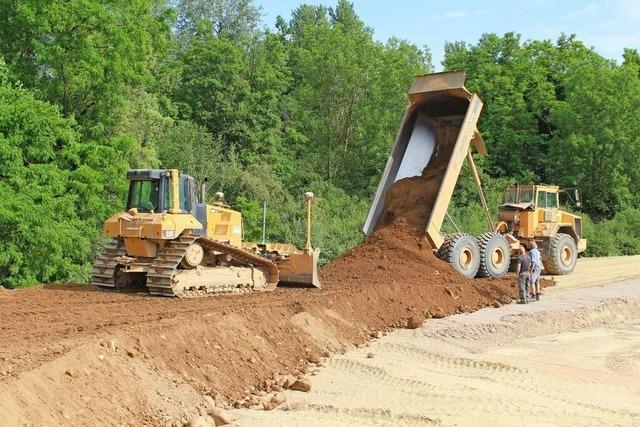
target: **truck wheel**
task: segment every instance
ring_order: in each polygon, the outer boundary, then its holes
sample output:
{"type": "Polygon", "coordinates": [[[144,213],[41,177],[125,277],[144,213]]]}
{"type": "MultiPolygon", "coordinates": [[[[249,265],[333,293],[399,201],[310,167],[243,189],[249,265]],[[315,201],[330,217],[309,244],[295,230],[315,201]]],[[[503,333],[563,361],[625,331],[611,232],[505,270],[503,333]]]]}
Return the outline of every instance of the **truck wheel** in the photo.
{"type": "Polygon", "coordinates": [[[571,273],[574,269],[577,259],[577,250],[576,245],[573,239],[569,234],[559,233],[549,241],[549,248],[547,253],[543,254],[543,265],[548,273],[556,275],[565,275],[571,273]]]}
{"type": "Polygon", "coordinates": [[[444,242],[438,251],[439,258],[448,262],[459,272],[464,276],[468,278],[473,278],[477,273],[480,262],[480,252],[478,243],[474,237],[464,233],[454,233],[446,236],[444,242]]]}
{"type": "Polygon", "coordinates": [[[502,277],[507,273],[510,263],[510,250],[508,242],[504,236],[495,232],[487,232],[477,237],[480,253],[480,259],[477,277],[502,277]]]}

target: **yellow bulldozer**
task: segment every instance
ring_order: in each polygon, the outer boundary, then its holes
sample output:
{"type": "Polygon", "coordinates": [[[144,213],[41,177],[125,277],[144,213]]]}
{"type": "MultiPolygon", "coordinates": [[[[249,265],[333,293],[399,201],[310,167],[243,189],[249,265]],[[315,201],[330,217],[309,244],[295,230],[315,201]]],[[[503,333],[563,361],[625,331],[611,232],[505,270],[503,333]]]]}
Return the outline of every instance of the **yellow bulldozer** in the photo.
{"type": "MultiPolygon", "coordinates": [[[[409,91],[409,102],[369,211],[363,230],[367,235],[374,231],[384,206],[385,193],[394,183],[402,179],[427,174],[436,175],[438,180],[437,194],[428,210],[429,214],[425,235],[439,257],[451,263],[453,267],[466,277],[500,277],[507,273],[512,258],[516,256],[520,245],[530,246],[533,241],[537,242],[546,272],[553,274],[567,274],[573,271],[578,253],[586,249],[586,241],[582,236],[581,218],[560,209],[558,196],[564,190],[552,185],[512,185],[505,192],[505,202],[499,210],[499,222],[495,224],[489,210],[472,154],[472,146],[479,155],[487,155],[486,147],[476,126],[484,103],[477,94],[469,92],[464,85],[466,74],[464,70],[423,75],[416,77],[409,91]],[[472,236],[459,230],[447,212],[463,163],[467,160],[487,218],[488,231],[478,236],[472,236]],[[457,136],[452,139],[441,138],[438,129],[443,126],[457,127],[457,136]],[[441,230],[446,217],[459,232],[446,235],[441,230]],[[443,173],[433,164],[447,164],[443,173]]],[[[579,201],[579,192],[574,190],[574,200],[579,201]]]]}
{"type": "Polygon", "coordinates": [[[280,283],[320,288],[317,270],[319,250],[311,247],[311,211],[312,193],[305,193],[307,216],[307,241],[304,249],[300,250],[291,244],[243,242],[243,230],[242,215],[225,204],[223,194],[216,192],[216,201],[211,205],[205,203],[206,188],[203,181],[198,187],[194,178],[175,169],[140,169],[127,172],[130,184],[126,210],[111,217],[104,223],[104,233],[112,238],[103,256],[94,262],[92,273],[94,284],[100,288],[121,290],[145,286],[152,295],[187,297],[227,292],[237,292],[259,290],[272,290],[280,283]]]}

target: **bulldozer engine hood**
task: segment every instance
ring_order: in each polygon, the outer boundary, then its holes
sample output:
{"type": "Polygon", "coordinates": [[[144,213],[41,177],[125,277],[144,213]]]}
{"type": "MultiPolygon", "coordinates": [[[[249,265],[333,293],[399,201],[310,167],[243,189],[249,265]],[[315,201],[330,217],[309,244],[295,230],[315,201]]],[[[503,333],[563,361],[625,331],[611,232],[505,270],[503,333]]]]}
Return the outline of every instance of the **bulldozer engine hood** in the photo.
{"type": "Polygon", "coordinates": [[[111,237],[155,239],[175,239],[187,229],[198,230],[202,229],[202,224],[195,219],[192,215],[188,214],[148,213],[138,213],[133,215],[128,212],[121,212],[109,218],[105,223],[104,228],[105,233],[111,237]]]}

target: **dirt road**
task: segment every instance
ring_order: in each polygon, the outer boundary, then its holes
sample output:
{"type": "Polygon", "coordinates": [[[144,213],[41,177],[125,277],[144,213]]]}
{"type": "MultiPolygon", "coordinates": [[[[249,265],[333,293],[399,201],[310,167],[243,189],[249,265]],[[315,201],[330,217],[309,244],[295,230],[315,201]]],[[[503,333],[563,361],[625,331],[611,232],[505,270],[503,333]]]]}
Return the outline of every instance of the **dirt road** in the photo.
{"type": "MultiPolygon", "coordinates": [[[[416,278],[407,273],[402,280],[379,280],[366,286],[352,281],[334,282],[321,291],[306,289],[279,289],[271,293],[235,295],[189,300],[156,298],[145,295],[100,292],[89,286],[59,285],[14,291],[0,290],[0,410],[3,425],[182,425],[199,413],[206,412],[212,396],[218,406],[250,404],[243,397],[258,396],[265,390],[273,390],[273,378],[282,372],[302,375],[321,354],[340,354],[366,342],[374,334],[404,326],[411,316],[441,317],[501,305],[499,301],[516,294],[514,279],[455,281],[449,267],[436,261],[416,278]]],[[[311,399],[325,387],[325,393],[345,404],[318,400],[312,410],[297,415],[323,419],[319,414],[326,412],[330,420],[347,424],[371,413],[375,422],[397,418],[397,409],[382,402],[400,396],[416,409],[406,423],[446,418],[417,403],[424,387],[433,391],[432,401],[447,400],[428,381],[389,376],[387,368],[374,366],[373,380],[367,365],[384,362],[383,347],[369,360],[356,353],[357,364],[340,357],[329,359],[336,376],[355,381],[348,392],[368,396],[366,388],[383,390],[375,404],[363,404],[330,390],[331,380],[326,380],[324,387],[314,383],[311,399]],[[409,390],[404,394],[385,388],[388,383],[409,390]]],[[[442,329],[443,337],[424,343],[452,349],[459,338],[470,348],[484,339],[465,337],[467,328],[442,329]]],[[[414,349],[402,356],[406,345],[387,358],[403,360],[398,369],[414,365],[414,349]]],[[[629,274],[615,258],[616,267],[607,275],[607,280],[629,274]]],[[[258,418],[269,414],[250,411],[243,422],[266,425],[258,418]]],[[[444,365],[466,366],[468,357],[462,353],[444,365]]],[[[393,274],[379,267],[379,279],[393,274]]],[[[449,356],[432,352],[435,362],[449,356]]],[[[388,265],[383,257],[376,257],[382,268],[388,265]]],[[[407,335],[411,341],[420,341],[419,335],[407,335]]],[[[278,423],[280,414],[265,424],[278,423]]],[[[630,265],[635,265],[639,258],[628,258],[630,265]]],[[[608,268],[606,259],[596,269],[608,268]]],[[[428,322],[446,325],[446,319],[428,322]]],[[[504,334],[504,341],[514,340],[512,335],[504,334]]],[[[393,334],[414,334],[405,329],[393,334]]],[[[464,397],[456,395],[454,401],[464,402],[464,397]]],[[[417,366],[429,366],[419,358],[417,366]]]]}
{"type": "Polygon", "coordinates": [[[331,272],[321,271],[324,289],[281,288],[269,293],[240,294],[194,299],[169,299],[138,293],[122,294],[99,291],[89,285],[54,285],[11,291],[0,288],[0,409],[3,425],[35,424],[40,425],[163,425],[168,422],[181,425],[203,409],[212,396],[218,406],[243,405],[257,392],[272,390],[274,377],[280,373],[302,375],[310,362],[326,352],[333,354],[366,342],[372,332],[403,326],[412,315],[444,316],[455,313],[474,311],[516,294],[512,280],[463,280],[450,266],[423,249],[431,259],[420,271],[406,267],[405,262],[424,259],[409,251],[398,248],[394,272],[390,267],[390,261],[381,256],[366,261],[379,280],[372,282],[358,280],[359,271],[335,269],[331,272]]]}
{"type": "Polygon", "coordinates": [[[243,409],[240,426],[272,425],[339,426],[364,425],[576,425],[640,425],[640,265],[640,257],[581,260],[574,275],[559,280],[560,286],[547,289],[543,301],[524,306],[513,304],[499,308],[429,320],[418,330],[397,330],[363,348],[332,358],[312,377],[310,393],[286,392],[293,410],[268,412],[243,409]]]}

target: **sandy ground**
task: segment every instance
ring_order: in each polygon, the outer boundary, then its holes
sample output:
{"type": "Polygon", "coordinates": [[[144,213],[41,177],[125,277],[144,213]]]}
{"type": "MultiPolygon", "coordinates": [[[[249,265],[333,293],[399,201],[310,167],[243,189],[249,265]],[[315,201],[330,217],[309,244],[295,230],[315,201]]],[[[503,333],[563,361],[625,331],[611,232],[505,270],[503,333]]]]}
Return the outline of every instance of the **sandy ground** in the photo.
{"type": "Polygon", "coordinates": [[[558,287],[547,289],[542,302],[525,305],[511,305],[438,319],[430,319],[419,329],[394,331],[364,347],[330,359],[312,377],[310,393],[287,391],[288,404],[275,411],[241,410],[240,426],[276,426],[431,425],[640,425],[640,257],[617,258],[580,260],[573,276],[560,278],[558,287]]]}

